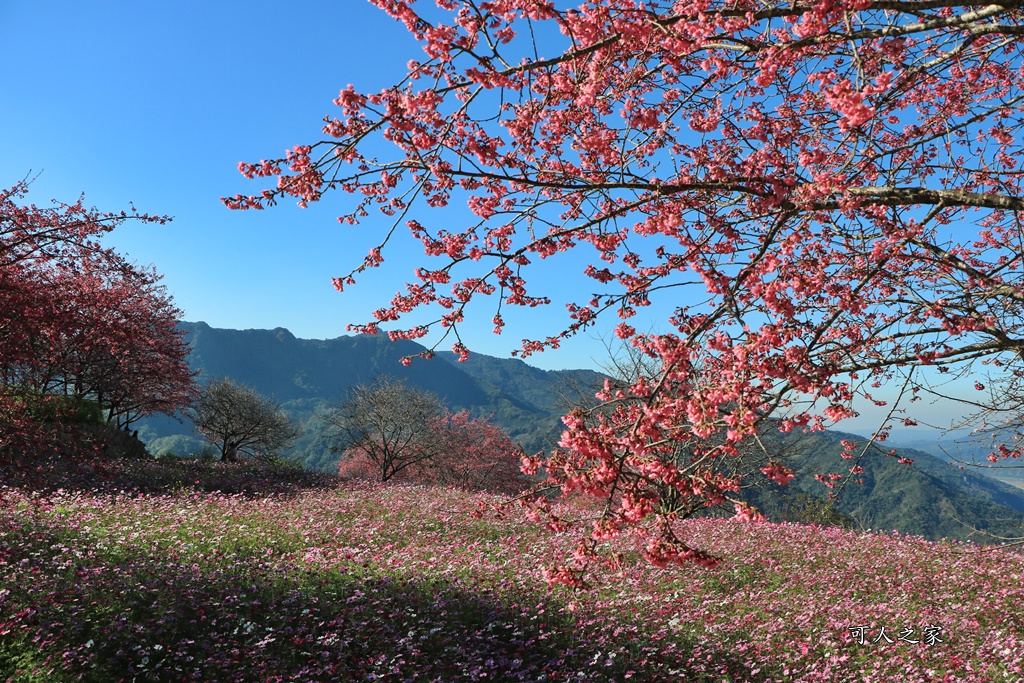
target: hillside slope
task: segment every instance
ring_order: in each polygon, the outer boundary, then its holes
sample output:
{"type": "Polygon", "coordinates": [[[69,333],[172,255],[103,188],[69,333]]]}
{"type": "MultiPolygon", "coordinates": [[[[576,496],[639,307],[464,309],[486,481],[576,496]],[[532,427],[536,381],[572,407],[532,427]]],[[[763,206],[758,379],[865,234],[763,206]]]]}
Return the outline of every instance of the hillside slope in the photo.
{"type": "Polygon", "coordinates": [[[860,528],[915,534],[934,541],[944,538],[970,539],[985,543],[995,542],[993,536],[1015,537],[1024,535],[1024,492],[969,469],[962,469],[922,451],[897,448],[895,457],[887,455],[889,448],[873,447],[859,461],[841,459],[842,439],[863,445],[864,437],[840,432],[827,432],[781,436],[775,440],[780,452],[794,468],[798,477],[786,487],[768,486],[748,493],[752,501],[776,519],[793,497],[801,492],[822,500],[832,493],[838,497],[836,508],[854,519],[860,528]],[[845,475],[855,463],[865,470],[841,488],[830,489],[814,479],[814,475],[832,472],[845,475]],[[899,464],[900,456],[913,460],[913,465],[899,464]]]}
{"type": "MultiPolygon", "coordinates": [[[[800,525],[693,519],[678,523],[677,531],[686,542],[722,560],[715,569],[689,565],[659,569],[642,561],[632,535],[612,541],[624,564],[611,572],[595,567],[596,589],[578,592],[544,585],[541,568],[564,561],[575,549],[573,533],[554,533],[515,514],[478,516],[479,507],[499,502],[494,496],[423,487],[347,484],[246,463],[133,461],[97,492],[94,479],[55,482],[47,491],[0,486],[0,680],[105,683],[118,680],[299,681],[520,681],[826,683],[861,681],[1019,683],[1024,675],[1024,557],[1014,548],[982,550],[972,545],[800,525]]],[[[574,515],[572,507],[556,506],[559,516],[574,515]]]]}

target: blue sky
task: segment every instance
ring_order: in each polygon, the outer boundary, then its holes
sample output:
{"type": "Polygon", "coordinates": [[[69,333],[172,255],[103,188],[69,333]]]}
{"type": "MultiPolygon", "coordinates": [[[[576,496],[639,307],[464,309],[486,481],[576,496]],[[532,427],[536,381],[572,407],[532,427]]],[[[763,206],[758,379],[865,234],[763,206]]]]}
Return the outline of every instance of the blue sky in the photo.
{"type": "MultiPolygon", "coordinates": [[[[223,207],[219,197],[261,189],[237,173],[237,162],[280,156],[293,145],[321,139],[321,118],[334,112],[333,99],[349,82],[361,91],[378,91],[402,78],[407,62],[423,53],[401,26],[363,0],[312,0],[289,3],[249,0],[150,2],[8,0],[0,3],[0,58],[7,67],[0,96],[0,186],[37,173],[29,198],[40,205],[52,198],[73,202],[84,191],[88,203],[112,212],[133,203],[140,211],[174,216],[167,226],[125,225],[107,242],[140,263],[154,263],[186,319],[225,328],[286,328],[303,338],[330,338],[345,334],[345,323],[363,323],[407,281],[416,265],[427,265],[417,242],[395,245],[385,266],[340,295],[331,286],[329,278],[346,274],[375,245],[385,224],[369,220],[357,229],[336,223],[348,197],[337,195],[304,211],[287,202],[265,212],[232,212],[223,207]]],[[[494,307],[476,306],[460,331],[471,350],[506,357],[527,336],[540,337],[560,331],[567,321],[563,302],[590,298],[561,279],[587,264],[584,253],[538,270],[540,293],[555,294],[556,303],[546,309],[504,313],[509,324],[501,338],[491,334],[494,307]]],[[[610,318],[592,335],[584,334],[555,351],[533,356],[528,362],[543,368],[600,367],[607,357],[602,340],[618,320],[610,318]]],[[[665,307],[654,307],[631,322],[640,329],[661,329],[667,316],[665,307]]]]}
{"type": "MultiPolygon", "coordinates": [[[[36,175],[29,198],[40,205],[53,198],[72,202],[84,191],[88,203],[104,210],[121,210],[131,202],[141,211],[174,216],[168,226],[125,225],[106,241],[139,263],[154,263],[186,318],[228,328],[287,328],[302,338],[328,338],[345,334],[345,324],[370,321],[372,310],[386,303],[424,260],[415,243],[398,244],[384,267],[341,295],[331,287],[330,278],[348,273],[377,241],[383,224],[370,221],[355,229],[335,222],[346,197],[338,196],[304,211],[287,202],[265,212],[232,212],[223,207],[220,197],[258,189],[237,172],[237,163],[282,155],[285,149],[320,138],[321,118],[334,112],[333,99],[349,82],[362,91],[377,91],[401,79],[408,61],[423,54],[403,28],[364,0],[321,0],[295,3],[186,0],[164,3],[110,1],[101,3],[16,1],[0,3],[0,54],[8,68],[0,101],[0,184],[8,186],[29,174],[36,175]]],[[[566,316],[561,304],[513,318],[502,337],[491,335],[493,310],[481,305],[460,331],[471,349],[506,357],[524,336],[553,333],[566,316]]],[[[585,336],[559,352],[535,356],[530,363],[547,368],[592,367],[601,363],[602,344],[585,336]]]]}

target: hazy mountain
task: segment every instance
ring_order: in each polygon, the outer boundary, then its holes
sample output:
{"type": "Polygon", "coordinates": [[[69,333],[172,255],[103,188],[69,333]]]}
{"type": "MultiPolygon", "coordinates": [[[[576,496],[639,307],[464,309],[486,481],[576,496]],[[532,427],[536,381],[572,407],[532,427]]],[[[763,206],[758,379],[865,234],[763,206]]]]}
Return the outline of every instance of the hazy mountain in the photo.
{"type": "MultiPolygon", "coordinates": [[[[418,360],[406,368],[398,359],[424,350],[412,341],[390,342],[385,335],[341,337],[329,340],[300,340],[286,330],[241,330],[217,329],[201,323],[180,323],[193,349],[189,361],[202,380],[226,376],[276,398],[306,432],[291,455],[312,468],[334,470],[337,458],[318,438],[322,428],[318,418],[344,397],[351,385],[369,382],[383,372],[440,395],[452,410],[468,409],[475,415],[489,415],[530,452],[553,447],[567,405],[602,384],[604,376],[591,370],[544,371],[517,360],[474,354],[463,364],[446,352],[431,360],[418,360]]],[[[929,538],[968,538],[974,528],[1000,535],[1020,535],[1024,520],[1024,492],[968,469],[960,469],[927,452],[903,449],[898,453],[916,461],[913,466],[903,465],[874,448],[859,464],[864,468],[863,484],[849,483],[839,494],[838,510],[852,517],[861,527],[919,534],[929,538]]],[[[854,462],[840,459],[840,440],[860,437],[835,432],[773,436],[774,447],[798,472],[798,478],[785,488],[770,483],[746,494],[773,519],[806,518],[805,511],[830,493],[813,475],[830,472],[845,473],[854,462]]],[[[155,454],[198,452],[202,445],[189,423],[160,417],[139,422],[140,434],[155,454]]]]}
{"type": "Polygon", "coordinates": [[[1001,444],[1012,444],[1018,430],[1014,428],[1008,428],[1002,431],[996,430],[977,435],[966,429],[950,431],[931,431],[930,435],[916,430],[895,430],[890,440],[896,447],[924,451],[957,468],[983,474],[987,477],[1009,484],[1024,491],[1024,459],[1000,458],[991,463],[987,458],[1001,444]]]}
{"type": "Polygon", "coordinates": [[[789,507],[793,497],[805,494],[822,500],[831,492],[838,496],[836,508],[852,518],[858,527],[920,535],[932,540],[971,538],[980,542],[994,542],[993,536],[1014,537],[1024,535],[1024,491],[988,477],[973,469],[960,467],[923,451],[897,448],[895,457],[889,455],[889,445],[870,447],[861,460],[844,460],[841,456],[843,439],[863,444],[864,437],[838,432],[818,432],[784,437],[778,440],[777,447],[799,476],[785,488],[770,483],[748,495],[770,516],[789,507]],[[842,488],[828,489],[813,476],[832,472],[845,475],[853,465],[860,465],[865,472],[854,477],[842,488]],[[900,464],[900,456],[913,460],[913,465],[900,464]]]}

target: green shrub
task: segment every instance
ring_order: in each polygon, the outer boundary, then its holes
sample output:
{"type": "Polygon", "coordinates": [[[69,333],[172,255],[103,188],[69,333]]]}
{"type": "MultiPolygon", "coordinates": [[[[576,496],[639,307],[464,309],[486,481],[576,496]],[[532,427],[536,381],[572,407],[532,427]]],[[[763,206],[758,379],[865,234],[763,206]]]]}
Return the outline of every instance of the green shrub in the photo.
{"type": "Polygon", "coordinates": [[[789,497],[782,509],[781,517],[784,521],[852,529],[856,526],[853,518],[837,509],[833,503],[827,500],[815,497],[803,492],[798,492],[789,497]]]}
{"type": "Polygon", "coordinates": [[[16,399],[24,405],[27,413],[38,422],[59,422],[67,424],[107,424],[103,409],[97,401],[86,398],[74,396],[43,394],[32,390],[19,394],[16,399]]]}

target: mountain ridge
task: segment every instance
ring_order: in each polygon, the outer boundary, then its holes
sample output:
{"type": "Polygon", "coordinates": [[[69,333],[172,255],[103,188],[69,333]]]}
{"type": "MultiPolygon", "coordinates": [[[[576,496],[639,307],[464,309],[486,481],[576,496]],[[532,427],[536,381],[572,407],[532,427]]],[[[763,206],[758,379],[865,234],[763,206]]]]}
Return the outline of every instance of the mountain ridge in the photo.
{"type": "MultiPolygon", "coordinates": [[[[530,453],[555,447],[561,426],[560,418],[575,400],[590,398],[606,377],[590,369],[546,371],[516,359],[473,354],[463,363],[453,354],[439,354],[432,360],[417,360],[407,367],[398,362],[403,356],[416,355],[425,348],[409,340],[390,341],[386,336],[356,335],[324,340],[300,340],[285,328],[238,330],[214,328],[204,322],[179,324],[191,346],[190,366],[199,372],[200,381],[226,376],[275,398],[303,428],[303,435],[290,456],[312,469],[335,471],[338,458],[322,440],[321,415],[342,399],[350,386],[371,381],[383,372],[404,380],[411,386],[437,393],[452,410],[467,409],[476,416],[490,416],[530,453]]],[[[973,534],[971,527],[996,535],[1020,535],[1024,522],[1024,492],[968,470],[955,470],[942,459],[921,451],[896,449],[916,463],[907,467],[873,449],[863,461],[865,485],[847,484],[836,507],[865,527],[897,530],[933,538],[966,538],[973,534]]],[[[839,471],[854,464],[840,457],[842,439],[864,440],[860,436],[833,431],[779,437],[779,451],[785,451],[800,476],[786,488],[768,486],[745,493],[772,518],[784,518],[785,507],[825,498],[831,491],[813,479],[815,474],[839,471]]],[[[190,423],[159,416],[139,422],[140,435],[155,455],[197,453],[202,446],[190,423]]]]}
{"type": "MultiPolygon", "coordinates": [[[[821,499],[832,493],[839,497],[835,508],[853,518],[862,529],[895,530],[937,541],[944,538],[993,542],[998,537],[1018,537],[1024,533],[1024,491],[976,472],[960,469],[926,452],[897,448],[895,455],[888,455],[888,447],[869,448],[861,460],[846,460],[841,457],[843,440],[865,443],[865,437],[837,431],[805,433],[786,444],[788,461],[798,476],[789,486],[783,487],[778,496],[781,500],[802,493],[821,499]],[[841,490],[828,488],[814,479],[814,475],[832,472],[846,475],[856,463],[865,471],[853,477],[841,490]],[[915,461],[909,465],[899,463],[901,456],[915,461]]],[[[752,502],[769,511],[777,502],[764,500],[754,490],[752,502]]]]}
{"type": "MultiPolygon", "coordinates": [[[[556,405],[557,385],[562,382],[596,383],[602,376],[591,370],[541,370],[516,359],[499,359],[473,353],[466,362],[438,360],[446,354],[404,366],[399,359],[422,352],[426,348],[410,340],[391,341],[384,335],[341,336],[330,340],[305,340],[296,337],[284,328],[238,330],[214,328],[203,322],[179,322],[191,347],[189,362],[201,382],[226,376],[277,400],[308,432],[297,444],[298,458],[306,464],[319,469],[331,469],[336,458],[325,444],[317,444],[315,423],[320,415],[342,400],[351,386],[370,382],[382,373],[404,380],[409,386],[435,392],[451,410],[467,409],[475,416],[490,416],[531,453],[553,447],[560,421],[556,405]]],[[[155,417],[140,421],[140,435],[157,454],[199,447],[190,422],[181,417],[155,417]]]]}

